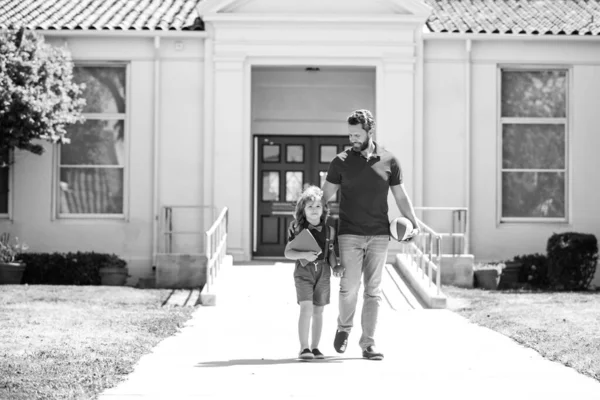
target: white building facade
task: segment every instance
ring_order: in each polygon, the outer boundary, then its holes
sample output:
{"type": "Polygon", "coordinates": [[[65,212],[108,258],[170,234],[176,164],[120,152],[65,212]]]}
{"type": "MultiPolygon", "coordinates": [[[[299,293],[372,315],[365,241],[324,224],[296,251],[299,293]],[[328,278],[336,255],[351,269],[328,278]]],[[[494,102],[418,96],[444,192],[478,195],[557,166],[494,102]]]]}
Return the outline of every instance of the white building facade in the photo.
{"type": "MultiPolygon", "coordinates": [[[[0,231],[7,231],[27,242],[33,251],[91,251],[115,253],[128,261],[132,284],[152,273],[154,255],[164,249],[163,207],[172,207],[178,229],[201,233],[177,236],[177,252],[197,251],[208,219],[200,207],[229,208],[228,251],[238,261],[280,256],[291,205],[305,183],[321,184],[330,159],[347,145],[345,116],[355,108],[369,108],[377,120],[376,139],[400,158],[408,192],[416,206],[468,208],[469,250],[479,260],[507,259],[524,253],[545,252],[546,241],[553,232],[576,231],[600,235],[600,215],[593,206],[600,203],[600,180],[593,175],[600,167],[599,150],[600,100],[600,42],[597,35],[519,35],[440,32],[430,28],[442,15],[433,2],[348,0],[298,1],[205,1],[197,2],[194,12],[203,18],[204,30],[152,30],[140,31],[42,30],[48,42],[69,48],[76,64],[76,79],[87,84],[86,123],[70,129],[74,144],[49,147],[43,157],[17,152],[13,166],[1,172],[0,231]]],[[[422,216],[435,230],[448,231],[448,216],[429,213],[422,216]]],[[[400,213],[390,200],[390,217],[400,213]]]]}

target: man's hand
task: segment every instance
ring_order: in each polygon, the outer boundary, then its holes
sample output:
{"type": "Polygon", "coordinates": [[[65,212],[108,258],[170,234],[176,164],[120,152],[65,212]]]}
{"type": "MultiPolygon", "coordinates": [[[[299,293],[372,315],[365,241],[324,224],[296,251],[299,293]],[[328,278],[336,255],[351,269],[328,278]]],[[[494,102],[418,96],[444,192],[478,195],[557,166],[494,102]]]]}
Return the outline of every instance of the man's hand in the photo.
{"type": "Polygon", "coordinates": [[[332,273],[334,277],[337,277],[341,278],[343,276],[345,269],[343,266],[338,264],[335,268],[334,266],[332,273]]]}
{"type": "Polygon", "coordinates": [[[420,234],[420,230],[417,226],[417,228],[414,228],[407,237],[407,238],[402,241],[404,242],[411,242],[414,238],[420,234]]]}
{"type": "Polygon", "coordinates": [[[337,157],[341,159],[342,161],[346,161],[345,160],[348,155],[349,154],[345,151],[342,152],[338,154],[337,153],[337,157]]]}

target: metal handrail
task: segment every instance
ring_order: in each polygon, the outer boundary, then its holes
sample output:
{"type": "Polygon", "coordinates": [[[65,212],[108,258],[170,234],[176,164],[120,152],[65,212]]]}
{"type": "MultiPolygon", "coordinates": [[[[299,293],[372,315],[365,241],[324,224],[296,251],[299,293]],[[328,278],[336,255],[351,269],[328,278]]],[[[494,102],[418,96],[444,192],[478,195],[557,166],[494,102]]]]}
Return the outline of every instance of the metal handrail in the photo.
{"type": "Polygon", "coordinates": [[[429,288],[435,282],[438,296],[441,292],[441,276],[442,244],[442,235],[436,232],[421,220],[417,218],[418,223],[421,229],[421,233],[412,241],[404,244],[405,248],[405,252],[413,262],[422,278],[427,277],[429,288]],[[435,271],[435,277],[432,276],[435,271]]]}
{"type": "Polygon", "coordinates": [[[218,217],[210,228],[205,233],[205,248],[207,260],[207,268],[206,289],[210,292],[212,284],[217,276],[226,253],[226,249],[228,226],[228,208],[224,207],[218,217]]]}
{"type": "Polygon", "coordinates": [[[212,219],[216,213],[217,208],[213,206],[185,205],[163,205],[160,220],[160,235],[164,241],[163,244],[163,251],[170,254],[172,253],[173,245],[173,237],[176,235],[201,235],[205,232],[202,230],[173,230],[173,211],[176,210],[186,209],[197,210],[208,210],[212,211],[212,219]]]}
{"type": "Polygon", "coordinates": [[[446,212],[450,211],[452,213],[451,232],[445,233],[437,233],[443,237],[449,237],[452,241],[452,250],[453,254],[469,254],[470,238],[468,218],[468,208],[464,207],[439,207],[417,206],[413,208],[417,211],[439,211],[446,212]]]}

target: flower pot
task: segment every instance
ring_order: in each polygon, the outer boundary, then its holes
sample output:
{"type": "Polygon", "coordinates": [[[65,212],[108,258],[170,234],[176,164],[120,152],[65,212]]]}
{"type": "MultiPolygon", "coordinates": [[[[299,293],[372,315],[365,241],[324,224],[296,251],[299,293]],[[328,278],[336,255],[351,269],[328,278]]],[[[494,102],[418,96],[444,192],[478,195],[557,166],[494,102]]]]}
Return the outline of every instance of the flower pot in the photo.
{"type": "Polygon", "coordinates": [[[0,284],[21,284],[22,279],[25,268],[25,263],[0,263],[0,284]]]}
{"type": "Polygon", "coordinates": [[[522,268],[522,263],[518,262],[506,262],[504,270],[503,268],[502,273],[498,288],[501,289],[509,289],[517,287],[519,284],[519,279],[521,274],[522,268]]]}
{"type": "Polygon", "coordinates": [[[120,267],[103,267],[99,269],[102,285],[113,286],[123,286],[127,280],[128,274],[128,269],[120,267]]]}
{"type": "Polygon", "coordinates": [[[500,276],[497,269],[486,269],[484,270],[480,270],[474,271],[475,281],[476,287],[489,290],[496,290],[498,287],[500,276]]]}

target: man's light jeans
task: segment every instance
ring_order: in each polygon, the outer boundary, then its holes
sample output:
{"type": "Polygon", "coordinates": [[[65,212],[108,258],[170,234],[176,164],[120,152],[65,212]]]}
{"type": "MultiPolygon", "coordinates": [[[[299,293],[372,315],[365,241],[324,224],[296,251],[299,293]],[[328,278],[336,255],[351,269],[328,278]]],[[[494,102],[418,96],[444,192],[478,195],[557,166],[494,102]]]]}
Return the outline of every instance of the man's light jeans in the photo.
{"type": "Polygon", "coordinates": [[[345,270],[340,282],[339,303],[338,330],[349,332],[353,326],[353,320],[355,312],[361,276],[364,272],[364,300],[361,318],[362,334],[358,344],[363,349],[375,344],[374,339],[378,316],[379,307],[381,302],[381,288],[382,272],[386,261],[389,242],[389,235],[368,236],[352,235],[341,235],[338,237],[341,263],[345,270]]]}

